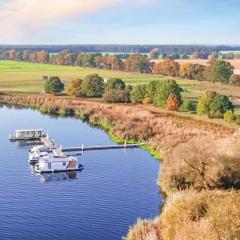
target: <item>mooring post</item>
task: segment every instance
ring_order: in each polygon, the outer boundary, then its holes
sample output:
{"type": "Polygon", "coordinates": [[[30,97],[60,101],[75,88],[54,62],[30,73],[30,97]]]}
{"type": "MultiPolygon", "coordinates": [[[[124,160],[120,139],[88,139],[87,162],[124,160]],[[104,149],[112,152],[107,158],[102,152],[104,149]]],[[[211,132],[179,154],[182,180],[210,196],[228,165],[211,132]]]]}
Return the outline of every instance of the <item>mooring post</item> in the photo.
{"type": "Polygon", "coordinates": [[[127,146],[127,140],[125,139],[124,147],[126,148],[127,146]]]}

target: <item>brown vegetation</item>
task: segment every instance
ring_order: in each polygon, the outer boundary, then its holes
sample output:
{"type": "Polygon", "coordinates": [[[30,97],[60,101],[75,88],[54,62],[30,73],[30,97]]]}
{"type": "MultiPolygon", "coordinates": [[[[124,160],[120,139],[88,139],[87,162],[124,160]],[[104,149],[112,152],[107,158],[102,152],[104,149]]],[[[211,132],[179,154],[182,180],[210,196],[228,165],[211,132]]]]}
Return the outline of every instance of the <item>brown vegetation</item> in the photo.
{"type": "Polygon", "coordinates": [[[154,150],[163,153],[164,159],[159,180],[160,187],[168,195],[161,215],[152,221],[146,220],[140,220],[129,232],[126,238],[128,240],[187,240],[191,239],[208,240],[218,240],[222,239],[231,240],[240,239],[240,194],[238,190],[240,186],[240,156],[239,152],[240,144],[240,134],[232,128],[225,127],[210,121],[201,121],[156,108],[148,106],[114,105],[65,97],[57,97],[46,95],[37,95],[33,96],[2,96],[2,102],[36,108],[48,113],[70,114],[105,128],[109,133],[117,138],[139,141],[145,141],[154,150]]]}

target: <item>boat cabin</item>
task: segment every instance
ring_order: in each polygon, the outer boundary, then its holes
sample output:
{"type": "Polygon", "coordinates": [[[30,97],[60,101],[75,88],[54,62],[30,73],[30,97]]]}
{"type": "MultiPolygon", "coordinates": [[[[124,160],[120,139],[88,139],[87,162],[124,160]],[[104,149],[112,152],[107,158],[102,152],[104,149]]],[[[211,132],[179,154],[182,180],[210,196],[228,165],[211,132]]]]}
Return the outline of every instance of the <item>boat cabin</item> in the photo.
{"type": "Polygon", "coordinates": [[[72,157],[50,156],[52,157],[47,156],[49,157],[43,157],[39,159],[39,163],[35,165],[35,171],[39,173],[45,173],[58,172],[62,172],[75,171],[82,170],[82,165],[80,165],[79,166],[78,161],[76,158],[72,157]]]}
{"type": "Polygon", "coordinates": [[[45,136],[44,131],[41,129],[29,129],[27,130],[17,130],[15,131],[15,135],[11,136],[10,135],[10,140],[17,140],[15,141],[20,140],[30,140],[39,139],[45,136]]]}

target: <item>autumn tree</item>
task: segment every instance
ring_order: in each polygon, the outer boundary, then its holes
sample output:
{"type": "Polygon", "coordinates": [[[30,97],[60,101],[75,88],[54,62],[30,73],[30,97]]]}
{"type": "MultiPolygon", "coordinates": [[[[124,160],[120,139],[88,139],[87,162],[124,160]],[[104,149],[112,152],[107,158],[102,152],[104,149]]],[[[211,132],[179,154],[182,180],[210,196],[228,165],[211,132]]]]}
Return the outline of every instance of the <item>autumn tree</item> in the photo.
{"type": "Polygon", "coordinates": [[[107,57],[106,58],[106,65],[107,65],[109,70],[118,70],[116,71],[122,70],[123,64],[120,58],[116,55],[111,55],[107,57]]]}
{"type": "Polygon", "coordinates": [[[61,82],[60,78],[56,76],[53,76],[51,77],[46,81],[45,86],[45,91],[46,93],[50,93],[55,95],[55,94],[60,92],[64,90],[64,83],[61,82]]]}
{"type": "Polygon", "coordinates": [[[131,72],[135,72],[146,73],[151,72],[152,64],[149,60],[147,56],[144,56],[140,54],[131,54],[128,59],[124,62],[124,67],[125,71],[131,72]]]}
{"type": "Polygon", "coordinates": [[[75,80],[71,80],[70,82],[67,90],[69,94],[73,96],[78,97],[82,96],[83,92],[82,90],[82,86],[83,80],[81,79],[77,79],[75,80]]]}
{"type": "Polygon", "coordinates": [[[205,80],[205,75],[206,67],[203,65],[199,64],[185,63],[187,64],[182,64],[180,68],[180,77],[192,80],[205,80]]]}
{"type": "Polygon", "coordinates": [[[154,69],[154,73],[157,74],[161,75],[166,76],[176,77],[179,76],[180,66],[178,63],[173,60],[165,60],[161,62],[155,64],[154,69]]]}
{"type": "Polygon", "coordinates": [[[173,111],[177,111],[179,108],[181,104],[181,99],[179,98],[180,97],[173,94],[172,94],[168,97],[167,102],[167,109],[173,111]]]}
{"type": "Polygon", "coordinates": [[[45,63],[48,63],[49,59],[49,53],[47,51],[43,50],[42,51],[38,51],[37,54],[37,62],[39,63],[43,63],[41,64],[45,63]]]}

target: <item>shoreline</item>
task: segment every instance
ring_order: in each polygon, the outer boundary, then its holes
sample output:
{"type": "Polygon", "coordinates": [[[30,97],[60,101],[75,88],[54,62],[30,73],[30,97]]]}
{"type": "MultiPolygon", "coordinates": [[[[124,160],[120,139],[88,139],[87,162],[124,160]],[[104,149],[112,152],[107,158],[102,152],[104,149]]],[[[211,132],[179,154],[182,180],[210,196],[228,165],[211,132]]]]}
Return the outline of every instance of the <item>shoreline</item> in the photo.
{"type": "MultiPolygon", "coordinates": [[[[110,104],[79,99],[75,99],[62,97],[54,97],[47,95],[19,95],[15,96],[7,95],[1,97],[0,102],[12,105],[27,107],[35,109],[43,113],[60,115],[65,116],[74,116],[106,131],[110,137],[114,142],[121,143],[127,139],[128,143],[146,142],[146,145],[142,147],[149,152],[156,159],[164,159],[167,154],[182,144],[186,144],[194,138],[208,137],[213,136],[217,139],[223,139],[233,135],[238,126],[224,124],[218,123],[211,120],[207,121],[195,119],[182,114],[176,114],[151,106],[135,106],[110,104]]],[[[231,195],[238,197],[237,193],[219,189],[207,191],[205,190],[198,192],[193,189],[173,190],[168,189],[169,180],[162,179],[162,175],[166,174],[170,166],[163,160],[158,180],[158,185],[165,199],[163,209],[159,216],[152,220],[144,220],[140,221],[130,230],[126,239],[129,240],[148,239],[147,237],[152,234],[158,238],[155,239],[163,239],[162,235],[167,239],[178,239],[173,237],[167,238],[168,231],[165,229],[169,228],[167,220],[169,218],[168,213],[174,210],[176,203],[184,204],[188,209],[193,203],[191,198],[207,199],[212,197],[217,205],[215,197],[219,195],[223,198],[228,198],[232,201],[231,195]]],[[[209,201],[209,209],[212,207],[209,201]]]]}

